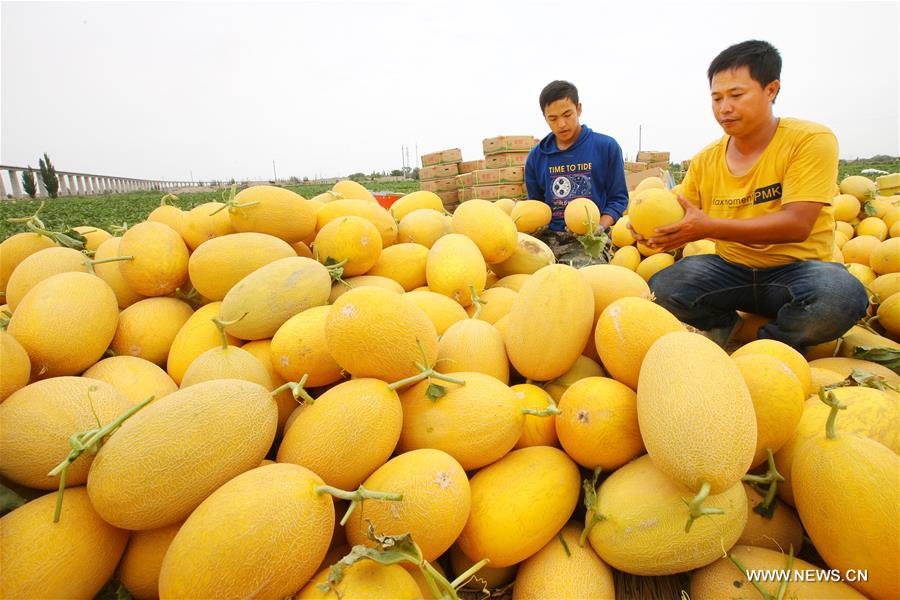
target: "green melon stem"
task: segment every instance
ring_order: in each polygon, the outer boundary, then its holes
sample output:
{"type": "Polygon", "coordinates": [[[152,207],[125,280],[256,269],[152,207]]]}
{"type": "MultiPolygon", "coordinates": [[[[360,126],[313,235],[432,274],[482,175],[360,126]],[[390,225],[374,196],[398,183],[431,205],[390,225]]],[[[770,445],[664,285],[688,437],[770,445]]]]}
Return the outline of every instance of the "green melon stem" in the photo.
{"type": "MultiPolygon", "coordinates": [[[[775,600],[783,600],[787,590],[788,578],[784,578],[780,585],[776,595],[775,600]]],[[[786,570],[789,573],[793,573],[794,551],[792,543],[789,547],[789,552],[787,561],[786,570]]]]}
{"type": "Polygon", "coordinates": [[[229,212],[233,212],[232,208],[234,204],[234,200],[236,193],[237,184],[232,184],[228,192],[229,196],[227,199],[225,196],[226,192],[224,189],[222,192],[222,202],[223,206],[219,207],[212,213],[208,216],[213,216],[225,209],[229,209],[229,212]]]}
{"type": "Polygon", "coordinates": [[[739,559],[733,554],[733,553],[728,555],[729,558],[732,562],[741,572],[747,580],[753,585],[764,600],[774,600],[774,597],[767,593],[756,580],[756,578],[751,579],[746,568],[743,565],[739,559]]]}
{"type": "Polygon", "coordinates": [[[211,320],[217,329],[220,337],[221,347],[223,350],[227,350],[229,343],[228,345],[227,335],[225,331],[227,327],[237,323],[245,317],[249,313],[244,313],[241,317],[230,321],[223,321],[217,317],[213,317],[211,320]]]}
{"type": "Polygon", "coordinates": [[[521,408],[520,410],[523,414],[536,416],[539,417],[547,417],[561,414],[561,411],[555,405],[551,405],[544,409],[539,410],[528,408],[521,408]]]}
{"type": "Polygon", "coordinates": [[[299,382],[287,382],[281,386],[272,391],[271,394],[273,397],[286,390],[290,390],[295,400],[302,398],[305,404],[310,405],[316,401],[304,388],[305,384],[308,379],[308,374],[304,374],[299,382]]]}
{"type": "MultiPolygon", "coordinates": [[[[429,364],[427,356],[421,341],[417,339],[418,346],[423,359],[422,363],[414,363],[415,367],[420,370],[420,373],[392,383],[387,386],[391,389],[395,390],[421,381],[430,378],[460,385],[465,385],[465,381],[460,379],[451,377],[438,372],[429,364]]],[[[430,384],[427,392],[429,396],[434,399],[442,396],[446,393],[446,389],[442,386],[435,384],[430,384]]]]}
{"type": "Polygon", "coordinates": [[[87,268],[89,274],[95,274],[94,266],[100,264],[130,260],[134,260],[134,256],[120,256],[116,257],[108,257],[110,258],[96,260],[85,257],[84,262],[87,268]]]}
{"type": "Polygon", "coordinates": [[[724,514],[724,510],[717,508],[701,507],[702,502],[707,499],[711,489],[711,484],[704,481],[699,492],[691,501],[685,500],[690,510],[690,515],[685,527],[685,533],[689,533],[694,521],[702,516],[718,514],[724,514]]]}
{"type": "Polygon", "coordinates": [[[471,296],[472,302],[476,307],[476,308],[471,318],[477,320],[481,313],[483,305],[488,303],[486,301],[482,301],[476,291],[475,287],[470,285],[469,288],[471,296]]]}
{"type": "Polygon", "coordinates": [[[587,512],[591,516],[587,520],[579,538],[579,546],[584,546],[590,532],[596,524],[606,520],[606,516],[597,511],[598,500],[597,485],[599,478],[603,471],[602,467],[598,466],[594,470],[590,480],[586,479],[583,482],[583,486],[584,494],[583,503],[587,512]]]}
{"type": "Polygon", "coordinates": [[[150,396],[130,408],[105,426],[98,428],[75,433],[71,436],[69,441],[72,449],[64,460],[48,473],[49,478],[60,474],[60,484],[57,494],[53,523],[58,522],[60,518],[68,468],[85,451],[96,451],[104,438],[111,433],[135,413],[153,400],[155,396],[150,396]]]}
{"type": "Polygon", "coordinates": [[[82,251],[85,249],[84,245],[85,241],[84,237],[76,231],[70,231],[67,233],[53,231],[46,229],[44,224],[39,220],[34,218],[30,218],[25,221],[27,229],[32,232],[46,237],[58,245],[82,251]]]}
{"type": "Polygon", "coordinates": [[[345,525],[351,515],[355,510],[357,506],[365,500],[376,500],[401,501],[403,497],[400,493],[381,492],[369,490],[361,485],[357,490],[352,492],[343,490],[329,485],[321,485],[314,488],[315,494],[320,495],[327,493],[337,498],[350,501],[351,503],[340,524],[345,525]]]}
{"type": "Polygon", "coordinates": [[[5,330],[8,328],[12,315],[9,311],[2,311],[0,314],[0,329],[5,330]]]}
{"type": "Polygon", "coordinates": [[[779,482],[783,482],[785,479],[778,471],[774,461],[774,457],[771,448],[767,448],[767,470],[766,474],[761,476],[753,475],[745,475],[741,480],[761,487],[767,485],[764,501],[752,509],[757,513],[766,518],[772,519],[777,506],[776,499],[777,486],[779,482]]]}
{"type": "Polygon", "coordinates": [[[838,413],[838,411],[847,409],[846,405],[841,404],[840,402],[832,391],[825,393],[824,389],[820,389],[818,395],[821,401],[831,408],[830,412],[826,422],[826,439],[836,439],[836,435],[835,424],[838,413]]]}
{"type": "Polygon", "coordinates": [[[162,196],[160,203],[160,206],[167,206],[171,200],[178,200],[178,196],[175,196],[177,195],[170,193],[165,194],[167,195],[162,196]]]}
{"type": "Polygon", "coordinates": [[[488,558],[484,558],[476,563],[449,583],[451,588],[455,590],[464,583],[482,568],[490,562],[488,558]]]}
{"type": "Polygon", "coordinates": [[[36,211],[31,216],[25,217],[7,218],[6,221],[10,223],[23,223],[32,222],[36,221],[40,223],[40,220],[38,216],[41,213],[45,206],[45,201],[42,201],[36,211]]]}

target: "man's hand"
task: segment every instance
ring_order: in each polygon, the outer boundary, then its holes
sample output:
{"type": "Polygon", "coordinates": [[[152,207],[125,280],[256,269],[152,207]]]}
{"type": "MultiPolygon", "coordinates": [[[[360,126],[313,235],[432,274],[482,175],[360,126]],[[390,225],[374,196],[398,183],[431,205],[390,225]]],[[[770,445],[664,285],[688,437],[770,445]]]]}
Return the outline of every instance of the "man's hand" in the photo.
{"type": "Polygon", "coordinates": [[[594,232],[595,235],[598,235],[614,225],[614,219],[611,215],[603,214],[600,218],[594,232]]]}
{"type": "Polygon", "coordinates": [[[712,233],[712,219],[698,208],[678,194],[677,199],[685,211],[685,215],[678,223],[654,229],[658,235],[651,238],[645,238],[634,232],[629,223],[628,227],[634,238],[651,248],[658,248],[665,252],[676,249],[690,242],[710,237],[712,233]]]}

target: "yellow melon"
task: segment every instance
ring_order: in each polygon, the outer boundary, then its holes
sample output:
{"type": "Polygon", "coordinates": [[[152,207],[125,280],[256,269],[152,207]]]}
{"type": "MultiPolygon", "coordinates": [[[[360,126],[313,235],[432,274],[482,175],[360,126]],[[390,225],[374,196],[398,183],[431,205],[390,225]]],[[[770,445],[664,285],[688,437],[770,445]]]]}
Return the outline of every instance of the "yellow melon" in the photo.
{"type": "MultiPolygon", "coordinates": [[[[745,569],[766,574],[770,577],[788,570],[789,562],[787,554],[788,548],[774,549],[744,545],[736,545],[728,551],[729,557],[721,557],[714,562],[694,572],[691,577],[690,588],[691,598],[698,599],[741,600],[758,594],[753,585],[737,567],[730,557],[737,559],[745,569]]],[[[784,598],[819,598],[831,600],[866,600],[864,596],[845,583],[831,580],[831,574],[812,564],[795,557],[792,561],[789,582],[785,588],[784,598]],[[804,580],[798,580],[798,573],[803,573],[804,580]]],[[[761,581],[759,576],[753,580],[772,598],[778,596],[781,580],[761,581]]]]}
{"type": "Polygon", "coordinates": [[[594,310],[592,288],[576,269],[566,265],[549,265],[534,273],[522,287],[512,306],[505,339],[509,359],[518,372],[532,380],[547,381],[563,374],[572,366],[584,347],[591,332],[594,310]],[[563,331],[568,332],[563,336],[558,333],[563,331]]]}
{"type": "Polygon", "coordinates": [[[873,281],[877,278],[877,274],[866,264],[854,263],[848,263],[846,266],[849,273],[860,281],[864,286],[868,286],[873,281]]]}
{"type": "Polygon", "coordinates": [[[423,190],[418,190],[405,195],[398,199],[391,205],[390,212],[394,219],[399,222],[403,220],[409,214],[417,210],[426,209],[442,214],[444,211],[443,203],[440,197],[434,192],[423,190]]]}
{"type": "Polygon", "coordinates": [[[841,231],[836,230],[834,234],[834,239],[835,247],[838,249],[842,248],[844,244],[850,239],[841,231]]]}
{"type": "Polygon", "coordinates": [[[165,365],[170,348],[178,332],[194,312],[187,303],[172,297],[158,297],[141,300],[131,305],[120,313],[116,332],[109,347],[119,356],[127,355],[142,358],[158,365],[165,365]]]}
{"type": "Polygon", "coordinates": [[[399,243],[384,249],[373,267],[368,271],[369,275],[386,277],[395,281],[401,285],[406,292],[426,284],[426,263],[429,252],[429,248],[420,244],[410,243],[399,243]]]}
{"type": "Polygon", "coordinates": [[[420,308],[401,295],[377,287],[361,287],[346,292],[333,304],[326,319],[325,333],[328,352],[343,369],[355,377],[374,377],[385,381],[394,382],[419,373],[415,365],[426,361],[433,366],[437,353],[437,335],[433,324],[420,308]]]}
{"type": "Polygon", "coordinates": [[[900,221],[896,221],[889,227],[889,237],[892,238],[900,237],[900,221]]]}
{"type": "Polygon", "coordinates": [[[246,188],[236,194],[228,210],[231,223],[236,232],[253,232],[271,235],[288,243],[292,243],[304,240],[316,227],[316,208],[307,202],[305,198],[288,189],[266,185],[258,185],[246,188]]]}
{"type": "Polygon", "coordinates": [[[802,388],[804,399],[815,390],[811,390],[809,364],[799,352],[782,342],[770,339],[760,339],[740,347],[732,353],[732,358],[756,354],[765,354],[773,357],[785,364],[799,380],[802,388]]]}
{"type": "MultiPolygon", "coordinates": [[[[496,590],[512,582],[515,578],[519,565],[515,564],[504,567],[491,567],[489,562],[479,568],[462,586],[463,591],[474,591],[484,594],[484,590],[496,590]]],[[[470,570],[478,561],[471,559],[461,550],[456,542],[448,553],[452,572],[458,577],[470,570]]]]}
{"type": "Polygon", "coordinates": [[[895,204],[893,207],[887,211],[883,218],[883,220],[890,230],[898,222],[900,222],[900,205],[895,204]]]}
{"type": "Polygon", "coordinates": [[[812,367],[810,368],[811,380],[811,390],[816,391],[823,386],[829,385],[843,381],[845,378],[833,371],[821,368],[812,367]]]}
{"type": "Polygon", "coordinates": [[[403,243],[418,243],[430,249],[438,239],[452,232],[450,218],[442,213],[430,208],[419,208],[408,213],[399,221],[397,241],[403,243]]]}
{"type": "Polygon", "coordinates": [[[127,529],[138,530],[158,528],[183,520],[212,492],[237,475],[257,466],[265,456],[274,438],[277,425],[277,405],[267,389],[255,383],[227,379],[201,383],[178,391],[150,404],[128,419],[103,446],[94,458],[88,479],[88,491],[93,505],[104,520],[127,529]]]}
{"type": "Polygon", "coordinates": [[[684,527],[691,510],[684,503],[694,492],[666,475],[656,467],[649,456],[645,455],[615,471],[601,485],[596,506],[586,515],[589,521],[595,512],[603,519],[592,526],[588,536],[591,545],[601,559],[611,566],[625,572],[645,576],[658,576],[684,572],[713,562],[740,537],[747,519],[747,498],[740,481],[720,493],[711,495],[702,503],[705,508],[719,509],[723,513],[697,519],[687,534],[684,527]]]}
{"type": "Polygon", "coordinates": [[[505,384],[509,382],[509,366],[503,336],[491,323],[476,319],[465,319],[452,324],[441,337],[438,343],[435,368],[438,372],[447,373],[465,371],[477,372],[492,376],[505,384]]]}
{"type": "Polygon", "coordinates": [[[486,265],[480,249],[470,238],[458,233],[452,233],[442,237],[431,247],[426,263],[426,280],[430,290],[452,298],[465,308],[472,303],[470,288],[474,288],[476,293],[480,293],[484,288],[486,280],[486,265]]]}
{"type": "Polygon", "coordinates": [[[332,388],[301,408],[287,430],[278,451],[277,461],[302,465],[319,475],[327,484],[343,489],[355,489],[374,471],[388,460],[400,435],[403,417],[399,397],[385,382],[368,377],[344,382],[332,388]],[[359,452],[359,448],[365,448],[366,452],[359,452]]]}
{"type": "Polygon", "coordinates": [[[306,384],[311,387],[326,385],[338,381],[341,377],[341,368],[327,350],[325,332],[325,322],[330,310],[330,306],[321,306],[308,309],[292,317],[279,328],[272,340],[272,361],[275,371],[286,381],[299,381],[304,375],[308,376],[306,384]]]}
{"type": "Polygon", "coordinates": [[[29,232],[25,232],[12,235],[0,242],[0,291],[6,291],[9,278],[16,267],[23,260],[36,252],[56,246],[52,240],[42,235],[29,232]]]}
{"type": "Polygon", "coordinates": [[[857,369],[877,375],[886,379],[889,383],[896,384],[900,383],[900,376],[892,371],[888,368],[880,364],[860,359],[840,357],[832,357],[817,359],[809,362],[810,367],[817,367],[831,370],[841,375],[846,378],[853,370],[857,369]]]}
{"type": "Polygon", "coordinates": [[[222,300],[230,289],[243,278],[259,268],[279,259],[298,255],[288,243],[274,236],[261,233],[248,232],[225,235],[202,243],[191,255],[189,261],[189,274],[191,282],[196,290],[205,297],[211,300],[222,300]]]}
{"type": "Polygon", "coordinates": [[[513,304],[518,294],[514,291],[507,288],[500,287],[486,290],[478,297],[481,304],[480,311],[474,303],[465,310],[470,317],[479,319],[492,324],[510,312],[513,304]],[[475,317],[476,312],[479,314],[475,317]]]}
{"type": "Polygon", "coordinates": [[[360,217],[348,216],[333,220],[319,230],[314,241],[314,250],[320,262],[326,265],[343,262],[343,273],[347,276],[362,275],[369,271],[379,259],[382,249],[382,242],[380,234],[373,224],[360,217]]]}
{"type": "Polygon", "coordinates": [[[29,381],[31,365],[28,353],[15,338],[4,330],[0,330],[0,403],[17,390],[27,385],[29,381]]]}
{"type": "Polygon", "coordinates": [[[267,371],[256,357],[241,348],[228,345],[220,345],[202,353],[191,363],[185,372],[180,385],[181,390],[204,382],[226,379],[237,379],[255,383],[272,392],[273,386],[267,371]]]}
{"type": "Polygon", "coordinates": [[[855,230],[852,225],[849,224],[849,222],[837,220],[835,222],[835,226],[836,232],[839,232],[846,236],[847,240],[852,239],[855,235],[855,230]]]}
{"type": "Polygon", "coordinates": [[[5,299],[10,311],[14,312],[26,294],[38,284],[57,274],[72,272],[87,272],[87,257],[77,250],[63,247],[52,247],[37,252],[25,258],[10,275],[7,285],[5,299]]]}
{"type": "Polygon", "coordinates": [[[31,378],[36,379],[80,373],[100,359],[114,336],[119,313],[115,295],[110,287],[100,278],[88,273],[71,272],[55,275],[38,284],[24,297],[12,316],[7,330],[28,353],[32,363],[31,378]]]}
{"type": "Polygon", "coordinates": [[[500,198],[492,203],[508,215],[511,215],[512,210],[516,203],[516,201],[512,199],[508,198],[500,198]]]}
{"type": "MultiPolygon", "coordinates": [[[[171,344],[166,364],[166,371],[176,384],[180,384],[187,368],[200,354],[221,344],[221,335],[212,321],[212,317],[218,317],[222,302],[214,302],[203,306],[193,313],[177,333],[171,344]]],[[[227,335],[228,344],[235,346],[239,345],[239,339],[227,335]]]]}
{"type": "Polygon", "coordinates": [[[618,248],[634,245],[636,241],[631,232],[627,226],[630,221],[630,217],[627,215],[619,219],[614,225],[611,230],[611,239],[613,244],[618,248]]]}
{"type": "Polygon", "coordinates": [[[132,532],[118,569],[119,579],[133,597],[138,600],[154,600],[159,597],[159,576],[164,557],[172,541],[182,526],[180,522],[164,527],[144,531],[132,532]]]}
{"type": "Polygon", "coordinates": [[[101,519],[93,508],[83,487],[69,489],[65,495],[64,509],[58,523],[53,523],[55,494],[47,494],[22,506],[0,519],[0,562],[3,566],[3,576],[0,580],[0,596],[7,598],[94,598],[112,576],[128,541],[128,532],[114,527],[101,519]]]}
{"type": "Polygon", "coordinates": [[[544,266],[556,263],[555,256],[549,246],[542,241],[527,234],[519,232],[517,236],[516,250],[505,260],[491,265],[491,270],[499,277],[504,277],[515,274],[532,274],[544,266]]]}
{"type": "Polygon", "coordinates": [[[534,446],[513,451],[497,462],[479,471],[470,481],[472,500],[471,514],[458,540],[459,547],[472,561],[487,557],[494,568],[516,564],[535,554],[559,532],[572,515],[580,493],[580,474],[576,464],[561,450],[545,446],[534,446]]]}
{"type": "Polygon", "coordinates": [[[594,316],[595,322],[606,307],[614,301],[624,297],[641,297],[646,298],[650,296],[650,289],[645,280],[628,268],[616,265],[592,265],[581,268],[579,272],[590,284],[594,297],[594,316]]]}
{"type": "Polygon", "coordinates": [[[300,241],[290,245],[294,251],[295,251],[296,255],[309,258],[314,258],[312,251],[308,245],[304,241],[300,241]]]}
{"type": "Polygon", "coordinates": [[[600,213],[598,206],[591,199],[585,198],[575,198],[567,203],[564,213],[564,218],[567,229],[577,235],[585,235],[588,231],[590,225],[592,228],[591,233],[597,229],[599,225],[600,213]]]}
{"type": "Polygon", "coordinates": [[[656,228],[662,227],[676,223],[684,217],[684,210],[673,193],[665,189],[651,188],[637,193],[629,209],[630,224],[634,231],[646,238],[657,237],[656,228]]]}
{"type": "MultiPolygon", "coordinates": [[[[900,351],[900,343],[894,341],[886,337],[874,333],[860,326],[854,326],[844,334],[841,339],[842,342],[836,356],[852,357],[855,351],[859,347],[876,348],[892,348],[900,351]]],[[[813,385],[810,392],[815,393],[819,390],[813,385]]],[[[834,352],[828,356],[835,356],[834,352]]]]}
{"type": "Polygon", "coordinates": [[[328,583],[329,569],[322,570],[314,577],[294,596],[295,600],[329,600],[333,598],[376,599],[390,598],[394,600],[417,600],[422,596],[419,587],[407,570],[398,564],[384,565],[368,560],[362,560],[344,569],[340,582],[333,586],[328,583]]]}
{"type": "Polygon", "coordinates": [[[635,392],[620,382],[604,377],[587,377],[576,382],[566,389],[559,403],[560,414],[556,418],[556,430],[562,447],[568,455],[580,465],[589,469],[601,467],[606,471],[614,470],[643,453],[644,449],[638,422],[635,392]]]}
{"type": "Polygon", "coordinates": [[[636,269],[636,273],[646,281],[648,281],[658,272],[674,264],[675,261],[673,255],[666,253],[660,253],[643,259],[636,269]]]}
{"type": "Polygon", "coordinates": [[[645,355],[655,341],[667,333],[684,330],[683,326],[671,313],[647,299],[634,297],[625,297],[616,300],[609,304],[599,317],[595,331],[595,344],[603,365],[612,377],[635,390],[637,385],[639,372],[645,355]]]}
{"type": "Polygon", "coordinates": [[[881,325],[886,330],[887,334],[896,338],[900,336],[900,293],[895,293],[890,296],[879,304],[877,311],[878,321],[881,325]]]}
{"type": "Polygon", "coordinates": [[[460,534],[469,516],[471,501],[469,481],[464,470],[452,456],[439,450],[421,449],[404,453],[390,460],[373,472],[362,484],[366,489],[388,491],[402,494],[402,501],[368,500],[362,510],[355,511],[346,525],[347,541],[354,546],[359,544],[374,545],[366,536],[369,521],[380,534],[391,535],[410,534],[421,549],[425,560],[434,561],[450,547],[460,534]]]}
{"type": "Polygon", "coordinates": [[[510,289],[515,292],[519,292],[524,284],[529,278],[531,274],[515,274],[513,275],[509,275],[499,279],[490,287],[502,287],[510,289]]]}
{"type": "Polygon", "coordinates": [[[517,247],[517,230],[515,224],[509,216],[491,202],[484,200],[471,200],[461,204],[455,211],[451,220],[451,228],[454,233],[464,235],[473,241],[479,249],[486,263],[490,264],[503,262],[513,255],[517,247]]]}
{"type": "Polygon", "coordinates": [[[545,202],[538,200],[524,200],[516,202],[511,211],[510,216],[515,223],[518,231],[527,234],[531,234],[539,229],[548,225],[552,218],[552,211],[549,205],[545,202]]]}
{"type": "Polygon", "coordinates": [[[281,325],[292,316],[312,307],[325,304],[331,293],[331,277],[327,269],[315,260],[301,257],[289,257],[274,261],[256,270],[235,284],[222,301],[220,315],[223,321],[236,321],[225,328],[228,333],[242,339],[250,340],[271,338],[281,325]]]}
{"type": "MultiPolygon", "coordinates": [[[[530,414],[525,415],[522,433],[515,446],[516,449],[533,446],[558,446],[558,439],[556,428],[556,414],[549,413],[545,416],[530,414]]],[[[536,411],[543,411],[556,405],[553,398],[542,388],[532,384],[525,383],[511,386],[511,390],[516,394],[520,408],[536,411]]]]}
{"type": "Polygon", "coordinates": [[[649,257],[661,253],[662,249],[658,247],[652,248],[641,242],[637,242],[636,247],[642,257],[649,257]]]}
{"type": "Polygon", "coordinates": [[[311,576],[327,551],[334,522],[334,507],[330,496],[316,494],[316,487],[323,481],[314,473],[300,466],[276,464],[256,468],[237,476],[217,489],[197,507],[183,525],[171,543],[163,561],[159,577],[159,593],[162,598],[288,597],[298,590],[311,576]]]}
{"type": "Polygon", "coordinates": [[[176,206],[166,204],[164,198],[160,205],[152,211],[151,211],[147,218],[147,221],[158,222],[170,227],[181,236],[186,215],[185,211],[176,206]]]}
{"type": "Polygon", "coordinates": [[[377,202],[372,193],[358,182],[351,180],[341,180],[334,184],[331,191],[341,195],[341,199],[356,199],[369,201],[377,204],[377,202]]]}
{"type": "Polygon", "coordinates": [[[351,289],[368,286],[382,288],[397,294],[403,294],[404,290],[401,284],[394,280],[384,276],[372,275],[359,275],[361,276],[349,277],[333,283],[331,293],[328,299],[328,304],[333,304],[342,295],[351,289]]]}
{"type": "Polygon", "coordinates": [[[136,225],[128,230],[121,239],[118,250],[125,256],[132,256],[133,260],[122,261],[119,266],[123,278],[134,291],[145,296],[164,296],[172,293],[187,280],[188,272],[188,250],[182,238],[169,227],[160,223],[144,222],[136,225]]]}
{"type": "MultiPolygon", "coordinates": [[[[133,290],[124,278],[119,267],[118,261],[114,262],[93,265],[94,273],[106,282],[112,289],[116,296],[119,307],[124,309],[145,297],[133,290]]],[[[122,238],[114,237],[101,243],[95,252],[94,259],[99,261],[119,256],[119,245],[122,238]]]]}
{"type": "Polygon", "coordinates": [[[895,237],[881,242],[869,256],[869,264],[876,273],[881,275],[900,272],[900,238],[895,237]]]}
{"type": "MultiPolygon", "coordinates": [[[[281,388],[287,381],[275,370],[272,351],[272,340],[257,340],[245,344],[240,348],[249,353],[258,360],[267,372],[273,392],[281,388]]],[[[284,426],[291,413],[297,408],[298,404],[289,389],[283,389],[279,393],[273,394],[278,408],[278,424],[277,435],[281,436],[284,430],[284,426]]]]}
{"type": "Polygon", "coordinates": [[[427,380],[418,383],[400,394],[403,411],[403,426],[398,447],[401,452],[428,447],[441,450],[451,455],[468,471],[482,467],[498,460],[509,452],[521,436],[524,420],[515,394],[508,386],[491,376],[473,372],[447,373],[451,377],[465,381],[464,385],[434,381],[444,386],[446,393],[435,401],[426,394],[431,383],[427,380]],[[470,443],[474,438],[479,440],[477,445],[470,443]]]}
{"type": "Polygon", "coordinates": [[[777,497],[772,500],[775,506],[771,517],[765,516],[753,510],[764,503],[765,497],[758,492],[749,484],[743,483],[748,502],[747,511],[747,523],[737,544],[767,548],[774,550],[786,550],[793,546],[795,554],[799,552],[804,543],[803,536],[803,528],[799,517],[792,507],[781,501],[777,497]]]}
{"type": "Polygon", "coordinates": [[[579,541],[581,529],[576,523],[569,523],[537,553],[523,562],[518,571],[512,596],[513,600],[521,600],[541,598],[599,598],[610,599],[615,598],[613,570],[600,559],[589,545],[580,546],[579,541]]]}
{"type": "Polygon", "coordinates": [[[582,379],[589,377],[605,377],[606,374],[601,366],[592,359],[586,356],[582,355],[576,361],[572,367],[566,373],[544,385],[544,390],[547,391],[556,402],[560,401],[565,391],[572,385],[582,379]]]}
{"type": "Polygon", "coordinates": [[[855,263],[870,266],[870,257],[876,250],[880,246],[881,242],[878,238],[870,235],[863,235],[854,238],[845,243],[841,250],[846,263],[855,263]]]}
{"type": "Polygon", "coordinates": [[[840,190],[841,194],[846,194],[851,195],[861,201],[867,200],[875,196],[876,189],[875,182],[868,178],[860,175],[846,176],[840,183],[840,190]]]}
{"type": "MultiPolygon", "coordinates": [[[[71,449],[69,440],[74,433],[98,428],[111,422],[133,404],[116,389],[104,382],[78,377],[55,377],[26,386],[9,396],[0,406],[0,454],[3,458],[0,474],[17,483],[36,489],[53,489],[59,486],[59,477],[49,477],[48,473],[62,461],[71,449]]],[[[67,486],[82,485],[86,480],[93,456],[90,452],[84,454],[69,467],[67,474],[67,486]]]]}
{"type": "Polygon", "coordinates": [[[791,482],[798,513],[812,542],[828,565],[845,573],[851,569],[860,569],[868,575],[867,579],[851,582],[857,590],[873,598],[900,598],[900,547],[896,544],[900,536],[900,520],[896,519],[900,502],[900,488],[887,482],[896,482],[900,467],[900,457],[889,448],[867,437],[836,430],[833,415],[826,428],[812,440],[798,448],[793,460],[791,482]]]}
{"type": "Polygon", "coordinates": [[[398,233],[398,226],[392,215],[379,204],[359,199],[347,199],[330,202],[322,207],[316,214],[317,224],[316,231],[319,231],[329,223],[337,219],[350,216],[354,216],[364,219],[372,224],[380,234],[382,249],[392,245],[397,241],[398,233]]]}
{"type": "Polygon", "coordinates": [[[635,188],[634,192],[635,196],[648,189],[667,189],[666,185],[660,177],[651,176],[640,181],[635,188]]]}
{"type": "Polygon", "coordinates": [[[781,361],[769,355],[761,354],[746,354],[734,358],[735,363],[740,371],[750,393],[756,418],[757,428],[756,448],[751,467],[758,466],[766,461],[768,449],[774,454],[791,438],[800,419],[805,398],[801,382],[791,370],[781,361]]]}
{"type": "Polygon", "coordinates": [[[434,324],[438,336],[443,335],[452,324],[468,318],[466,310],[458,303],[444,295],[426,290],[416,290],[405,293],[404,297],[416,304],[434,324]]]}
{"type": "Polygon", "coordinates": [[[832,204],[834,211],[834,217],[836,221],[844,222],[848,222],[855,218],[859,214],[861,207],[859,199],[850,194],[843,193],[838,195],[833,199],[832,204]]]}
{"type": "Polygon", "coordinates": [[[868,287],[870,291],[878,296],[878,302],[882,301],[891,295],[900,292],[900,271],[896,272],[892,272],[881,275],[871,282],[868,287]]]}
{"type": "Polygon", "coordinates": [[[734,334],[733,339],[743,345],[758,339],[759,328],[770,322],[772,320],[764,316],[748,313],[743,313],[739,311],[739,315],[742,321],[739,329],[734,334]]]}
{"type": "Polygon", "coordinates": [[[187,247],[192,251],[204,242],[215,237],[235,233],[226,205],[220,202],[209,202],[197,206],[186,213],[181,231],[182,236],[187,247]]]}
{"type": "Polygon", "coordinates": [[[110,384],[130,400],[132,404],[136,404],[150,396],[158,399],[176,391],[178,387],[169,375],[157,365],[147,360],[133,356],[114,356],[100,361],[96,363],[83,373],[82,377],[103,381],[110,384]]]}
{"type": "Polygon", "coordinates": [[[91,226],[79,226],[71,228],[83,236],[85,238],[84,245],[85,251],[94,252],[102,242],[112,237],[110,233],[102,229],[91,226]]]}
{"type": "Polygon", "coordinates": [[[641,366],[637,390],[637,408],[641,434],[648,453],[659,469],[683,485],[696,491],[707,484],[713,494],[721,493],[738,483],[751,464],[755,452],[757,429],[752,398],[737,365],[718,345],[701,335],[687,332],[676,332],[663,335],[648,350],[641,366]],[[679,361],[680,369],[671,369],[675,361],[679,361]]]}
{"type": "Polygon", "coordinates": [[[641,261],[641,256],[640,252],[636,246],[626,246],[616,250],[610,262],[610,264],[624,267],[635,272],[641,261]]]}
{"type": "Polygon", "coordinates": [[[857,225],[856,230],[857,236],[873,236],[880,240],[884,240],[887,236],[888,232],[888,227],[879,217],[868,217],[864,219],[857,225]]]}

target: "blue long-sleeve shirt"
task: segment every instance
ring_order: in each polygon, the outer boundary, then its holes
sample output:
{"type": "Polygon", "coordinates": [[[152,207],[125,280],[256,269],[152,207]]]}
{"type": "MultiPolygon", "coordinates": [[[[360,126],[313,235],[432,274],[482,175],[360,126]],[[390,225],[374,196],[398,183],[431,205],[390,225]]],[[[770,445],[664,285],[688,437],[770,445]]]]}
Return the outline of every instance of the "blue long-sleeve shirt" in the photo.
{"type": "Polygon", "coordinates": [[[628,196],[624,172],[623,156],[620,146],[612,137],[594,131],[582,124],[582,131],[573,145],[565,150],[559,150],[554,133],[548,134],[539,145],[532,148],[526,161],[525,176],[528,198],[542,200],[550,206],[552,211],[551,230],[561,231],[565,230],[564,211],[569,201],[582,197],[589,198],[598,206],[601,214],[607,214],[617,221],[627,208],[628,196]]]}

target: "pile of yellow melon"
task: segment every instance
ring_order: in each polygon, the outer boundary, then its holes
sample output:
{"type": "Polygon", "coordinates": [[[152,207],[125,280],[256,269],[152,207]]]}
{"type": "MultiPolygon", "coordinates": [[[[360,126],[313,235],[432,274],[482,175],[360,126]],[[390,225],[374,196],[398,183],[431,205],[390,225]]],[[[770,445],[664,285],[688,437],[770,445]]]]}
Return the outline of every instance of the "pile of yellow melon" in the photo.
{"type": "MultiPolygon", "coordinates": [[[[614,598],[614,569],[639,577],[691,573],[691,598],[725,598],[752,586],[735,562],[749,569],[865,569],[867,581],[791,581],[786,596],[898,598],[898,393],[900,376],[879,364],[838,356],[811,361],[778,341],[753,340],[730,355],[650,300],[646,275],[617,264],[574,267],[555,263],[551,250],[531,234],[550,221],[549,207],[540,201],[466,201],[448,215],[435,193],[412,192],[385,210],[363,187],[345,181],[312,200],[280,188],[257,186],[186,212],[164,205],[117,238],[87,226],[85,252],[61,247],[34,233],[16,234],[0,244],[7,330],[0,332],[0,478],[28,502],[0,518],[0,597],[92,597],[112,579],[136,598],[295,597],[455,598],[465,589],[512,589],[512,598],[614,598]],[[824,397],[845,407],[835,419],[816,394],[821,386],[843,381],[853,369],[864,369],[882,390],[853,385],[824,397]],[[825,564],[798,559],[805,530],[825,564]],[[784,480],[770,488],[776,466],[784,480]]],[[[591,217],[579,213],[566,220],[587,233],[591,217]]],[[[759,584],[774,597],[779,583],[759,584]]]]}

